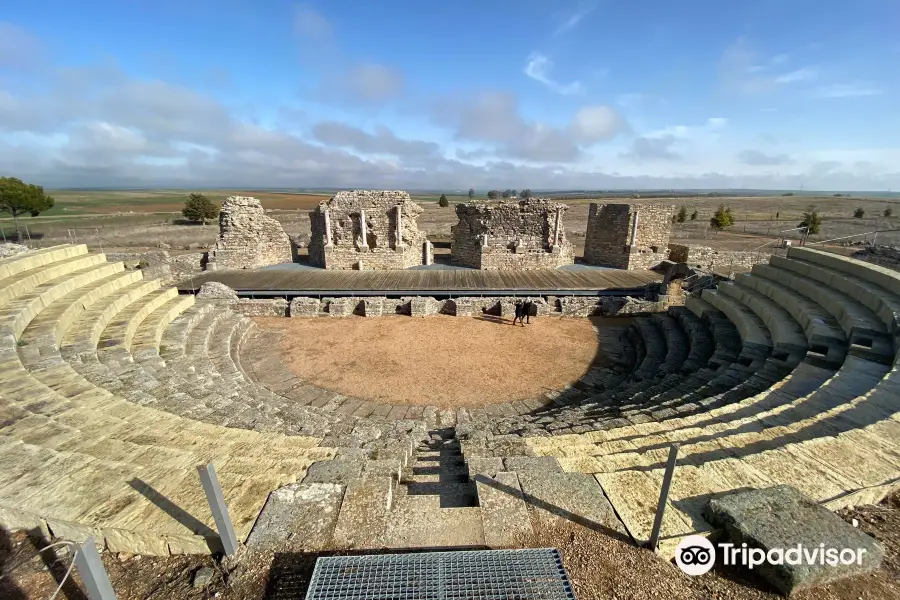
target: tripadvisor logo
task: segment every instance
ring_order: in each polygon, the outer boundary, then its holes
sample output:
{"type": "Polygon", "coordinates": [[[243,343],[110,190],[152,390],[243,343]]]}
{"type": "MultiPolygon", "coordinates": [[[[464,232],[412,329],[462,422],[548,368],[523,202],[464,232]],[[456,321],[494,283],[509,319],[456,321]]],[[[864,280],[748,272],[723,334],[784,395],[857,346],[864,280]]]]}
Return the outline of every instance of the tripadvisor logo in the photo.
{"type": "MultiPolygon", "coordinates": [[[[760,548],[751,548],[745,543],[738,546],[732,543],[720,543],[717,548],[723,565],[742,565],[750,569],[764,564],[777,565],[824,565],[831,566],[861,564],[867,550],[863,548],[842,548],[828,547],[824,544],[812,547],[806,547],[801,544],[788,548],[772,548],[767,551],[760,548]]],[[[712,569],[716,560],[716,547],[706,538],[696,535],[685,537],[676,547],[675,560],[678,567],[689,576],[702,575],[712,569]]]]}

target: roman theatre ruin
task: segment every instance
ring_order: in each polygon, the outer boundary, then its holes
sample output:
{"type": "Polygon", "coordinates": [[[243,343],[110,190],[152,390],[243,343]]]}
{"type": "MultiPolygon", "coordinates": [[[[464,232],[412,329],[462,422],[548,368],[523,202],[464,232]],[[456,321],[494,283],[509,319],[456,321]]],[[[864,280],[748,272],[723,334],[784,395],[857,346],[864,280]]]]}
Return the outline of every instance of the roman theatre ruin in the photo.
{"type": "Polygon", "coordinates": [[[339,192],[310,212],[309,263],[299,264],[294,240],[251,197],[226,199],[219,240],[206,258],[207,269],[169,287],[82,244],[38,248],[0,260],[0,525],[78,542],[91,535],[108,551],[155,555],[219,552],[223,546],[195,468],[213,462],[239,544],[313,552],[364,549],[519,547],[535,530],[564,523],[597,528],[639,545],[649,539],[671,444],[681,445],[658,540],[666,557],[685,536],[726,534],[707,509],[708,501],[734,491],[789,485],[828,510],[879,501],[900,482],[897,345],[900,322],[900,272],[806,247],[785,248],[734,277],[707,276],[677,257],[701,254],[669,243],[673,207],[635,203],[593,205],[580,257],[562,220],[567,207],[550,199],[467,203],[457,206],[450,265],[434,264],[432,244],[417,222],[422,209],[401,191],[339,192]],[[531,301],[530,324],[511,326],[516,303],[531,301]]]}

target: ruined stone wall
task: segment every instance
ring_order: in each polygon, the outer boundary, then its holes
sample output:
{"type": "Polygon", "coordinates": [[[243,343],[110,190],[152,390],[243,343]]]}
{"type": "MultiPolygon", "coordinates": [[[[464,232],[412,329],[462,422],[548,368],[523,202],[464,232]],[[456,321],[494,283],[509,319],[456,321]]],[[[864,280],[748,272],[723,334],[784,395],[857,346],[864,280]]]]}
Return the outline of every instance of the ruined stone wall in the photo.
{"type": "Polygon", "coordinates": [[[742,270],[751,268],[755,264],[768,262],[771,253],[738,251],[728,251],[716,250],[711,247],[695,245],[670,244],[670,250],[669,261],[686,263],[689,267],[706,271],[716,271],[736,269],[742,270]]]}
{"type": "Polygon", "coordinates": [[[251,197],[231,196],[224,201],[219,218],[220,231],[218,240],[209,252],[206,270],[225,269],[244,269],[293,262],[293,252],[291,242],[278,220],[266,216],[259,200],[251,197]]]}
{"type": "Polygon", "coordinates": [[[374,270],[404,269],[426,263],[426,234],[418,229],[417,220],[423,209],[411,200],[407,192],[397,191],[356,190],[339,192],[327,201],[321,203],[310,213],[311,235],[309,246],[310,263],[328,269],[348,270],[353,269],[374,270]],[[365,231],[361,224],[361,214],[365,215],[365,231]]]}
{"type": "Polygon", "coordinates": [[[584,260],[589,264],[634,270],[650,268],[667,259],[672,219],[675,209],[674,205],[656,205],[623,203],[605,204],[591,203],[589,212],[585,243],[584,260]]]}
{"type": "Polygon", "coordinates": [[[566,238],[562,217],[568,206],[543,198],[533,198],[520,200],[502,200],[498,202],[471,202],[457,205],[456,210],[459,222],[451,228],[453,239],[451,257],[453,264],[468,266],[484,270],[528,270],[560,267],[574,262],[573,246],[566,238]]]}

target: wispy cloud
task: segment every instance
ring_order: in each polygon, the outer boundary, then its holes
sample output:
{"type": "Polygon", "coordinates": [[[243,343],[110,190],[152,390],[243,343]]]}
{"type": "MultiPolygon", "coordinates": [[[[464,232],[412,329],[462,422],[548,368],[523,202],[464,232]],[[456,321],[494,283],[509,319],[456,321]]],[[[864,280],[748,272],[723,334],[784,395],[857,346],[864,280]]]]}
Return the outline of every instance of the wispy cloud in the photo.
{"type": "Polygon", "coordinates": [[[818,98],[842,98],[863,97],[881,95],[884,91],[867,83],[859,82],[846,84],[834,84],[817,88],[813,91],[813,95],[818,98]]]}
{"type": "Polygon", "coordinates": [[[818,70],[811,67],[806,67],[789,72],[775,77],[775,83],[782,84],[791,83],[809,80],[816,78],[818,75],[818,70]]]}
{"type": "Polygon", "coordinates": [[[581,3],[577,11],[572,14],[566,19],[554,30],[553,35],[557,36],[576,27],[581,21],[595,10],[600,4],[596,2],[591,3],[581,3]]]}
{"type": "Polygon", "coordinates": [[[535,52],[528,57],[524,72],[529,77],[545,85],[557,93],[564,95],[572,95],[582,93],[583,87],[580,81],[576,80],[566,84],[561,84],[550,77],[549,72],[552,66],[552,62],[545,55],[535,52]]]}

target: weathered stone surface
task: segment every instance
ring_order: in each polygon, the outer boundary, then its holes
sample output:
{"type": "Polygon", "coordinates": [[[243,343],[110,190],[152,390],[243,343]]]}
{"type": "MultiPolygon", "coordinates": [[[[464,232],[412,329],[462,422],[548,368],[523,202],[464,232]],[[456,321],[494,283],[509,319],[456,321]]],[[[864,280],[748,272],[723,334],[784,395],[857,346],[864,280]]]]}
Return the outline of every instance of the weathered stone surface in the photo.
{"type": "Polygon", "coordinates": [[[309,257],[312,264],[330,269],[355,270],[378,270],[401,269],[426,264],[426,234],[418,229],[416,221],[423,209],[411,200],[407,192],[401,191],[354,190],[339,192],[327,201],[321,203],[310,213],[311,227],[311,237],[309,245],[309,257]],[[360,221],[364,215],[365,221],[364,231],[360,221]]]}
{"type": "Polygon", "coordinates": [[[306,550],[320,550],[328,547],[339,513],[345,487],[335,483],[304,483],[291,484],[274,491],[270,495],[247,541],[248,545],[273,544],[287,541],[306,550]]]}
{"type": "Polygon", "coordinates": [[[358,479],[361,474],[366,461],[362,456],[358,458],[347,458],[321,461],[317,462],[310,466],[303,481],[304,484],[313,483],[347,484],[358,479]]]}
{"type": "Polygon", "coordinates": [[[525,270],[557,267],[574,263],[573,247],[566,237],[562,219],[567,206],[545,198],[506,200],[496,202],[471,202],[457,205],[458,224],[452,227],[453,243],[451,249],[453,263],[485,270],[525,270]]]}
{"type": "Polygon", "coordinates": [[[205,566],[196,571],[193,578],[193,588],[205,588],[211,581],[215,572],[211,567],[205,566]]]}
{"type": "Polygon", "coordinates": [[[518,476],[512,472],[499,472],[492,476],[482,475],[475,476],[483,524],[485,544],[493,548],[512,547],[522,543],[522,539],[533,533],[529,513],[520,486],[518,476]]]}
{"type": "Polygon", "coordinates": [[[761,252],[735,251],[718,250],[711,247],[695,245],[669,244],[669,260],[679,263],[685,263],[692,268],[707,271],[715,271],[741,269],[747,269],[758,263],[768,263],[770,253],[761,252]]]}
{"type": "Polygon", "coordinates": [[[368,548],[377,547],[381,544],[386,528],[392,497],[394,481],[392,476],[372,474],[350,483],[347,487],[333,536],[334,548],[368,548]]]}
{"type": "Polygon", "coordinates": [[[591,203],[589,213],[585,240],[584,259],[586,263],[625,269],[647,269],[657,265],[668,258],[672,216],[675,209],[674,205],[628,204],[624,203],[608,204],[591,203]]]}
{"type": "Polygon", "coordinates": [[[283,317],[287,316],[288,304],[287,300],[283,298],[267,299],[252,299],[242,298],[232,302],[227,306],[233,311],[248,316],[276,316],[283,317]]]}
{"type": "Polygon", "coordinates": [[[123,262],[127,270],[141,270],[145,279],[159,279],[162,285],[167,285],[188,279],[192,275],[201,273],[205,262],[206,252],[199,252],[172,254],[164,249],[144,252],[111,252],[105,253],[107,260],[111,262],[123,262]]]}
{"type": "Polygon", "coordinates": [[[207,270],[224,269],[244,269],[276,264],[293,262],[293,253],[290,240],[279,222],[267,216],[259,200],[251,197],[231,196],[224,201],[219,218],[220,232],[218,240],[208,254],[207,270]]]}
{"type": "Polygon", "coordinates": [[[323,298],[323,303],[329,316],[336,317],[341,317],[350,316],[356,313],[362,302],[361,298],[342,297],[337,298],[323,298]]]}
{"type": "Polygon", "coordinates": [[[731,494],[710,500],[705,515],[709,522],[723,529],[730,541],[739,547],[745,542],[750,548],[760,548],[767,552],[777,548],[788,550],[800,545],[809,550],[824,548],[863,550],[861,563],[830,565],[826,564],[774,565],[765,563],[753,569],[781,591],[788,594],[810,587],[822,585],[840,578],[870,572],[879,567],[884,555],[883,546],[788,484],[768,488],[731,494]]]}
{"type": "Polygon", "coordinates": [[[294,317],[314,317],[319,315],[321,302],[318,298],[298,297],[291,300],[289,307],[289,316],[294,317]]]}
{"type": "Polygon", "coordinates": [[[211,281],[202,284],[196,298],[231,300],[237,300],[238,296],[235,290],[219,282],[211,281]]]}
{"type": "Polygon", "coordinates": [[[17,255],[26,252],[30,249],[23,245],[11,243],[0,244],[0,258],[4,258],[17,255]]]}

